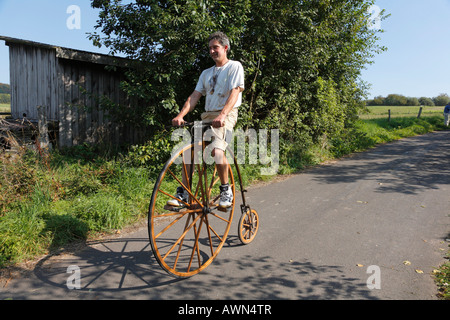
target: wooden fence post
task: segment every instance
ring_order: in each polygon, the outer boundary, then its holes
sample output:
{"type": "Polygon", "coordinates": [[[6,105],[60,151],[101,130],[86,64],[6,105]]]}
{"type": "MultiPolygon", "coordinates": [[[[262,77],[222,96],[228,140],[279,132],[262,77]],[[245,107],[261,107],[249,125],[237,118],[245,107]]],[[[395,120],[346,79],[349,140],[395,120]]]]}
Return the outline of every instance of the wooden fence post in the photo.
{"type": "Polygon", "coordinates": [[[388,122],[392,121],[391,120],[391,111],[389,108],[388,113],[388,122]]]}
{"type": "Polygon", "coordinates": [[[423,110],[423,107],[420,107],[418,117],[416,118],[420,118],[423,110]]]}
{"type": "Polygon", "coordinates": [[[46,107],[44,106],[37,106],[38,118],[38,124],[39,136],[38,141],[40,144],[41,149],[46,150],[48,150],[50,146],[48,131],[48,126],[46,112],[46,107]]]}

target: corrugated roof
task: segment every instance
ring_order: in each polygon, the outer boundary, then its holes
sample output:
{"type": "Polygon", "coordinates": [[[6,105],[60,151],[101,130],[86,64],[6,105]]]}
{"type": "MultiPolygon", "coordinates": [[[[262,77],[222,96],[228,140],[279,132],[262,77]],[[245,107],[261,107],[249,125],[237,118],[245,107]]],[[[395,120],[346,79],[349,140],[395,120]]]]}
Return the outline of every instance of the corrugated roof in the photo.
{"type": "Polygon", "coordinates": [[[132,60],[126,58],[109,55],[102,54],[68,48],[54,45],[46,44],[38,42],[15,38],[0,35],[0,40],[6,41],[5,42],[8,47],[12,44],[20,44],[39,48],[50,49],[55,50],[57,58],[87,62],[98,64],[125,67],[129,66],[132,60]]]}

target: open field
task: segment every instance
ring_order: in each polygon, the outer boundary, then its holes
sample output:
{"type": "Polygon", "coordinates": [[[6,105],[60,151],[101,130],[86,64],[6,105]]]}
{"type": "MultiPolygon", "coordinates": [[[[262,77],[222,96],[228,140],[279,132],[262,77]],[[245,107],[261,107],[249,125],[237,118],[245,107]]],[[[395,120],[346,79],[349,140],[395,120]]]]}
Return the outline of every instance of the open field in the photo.
{"type": "MultiPolygon", "coordinates": [[[[0,113],[6,113],[11,111],[10,106],[10,104],[0,104],[0,113]]],[[[4,118],[7,116],[1,115],[0,114],[0,119],[4,118]]]]}
{"type": "Polygon", "coordinates": [[[0,104],[0,112],[10,112],[10,104],[0,104]]]}
{"type": "MultiPolygon", "coordinates": [[[[368,106],[369,113],[362,113],[360,116],[361,119],[372,119],[388,117],[389,111],[391,109],[391,117],[410,117],[419,115],[420,106],[368,106]]],[[[434,116],[443,114],[444,107],[438,106],[422,106],[422,116],[434,116]]]]}

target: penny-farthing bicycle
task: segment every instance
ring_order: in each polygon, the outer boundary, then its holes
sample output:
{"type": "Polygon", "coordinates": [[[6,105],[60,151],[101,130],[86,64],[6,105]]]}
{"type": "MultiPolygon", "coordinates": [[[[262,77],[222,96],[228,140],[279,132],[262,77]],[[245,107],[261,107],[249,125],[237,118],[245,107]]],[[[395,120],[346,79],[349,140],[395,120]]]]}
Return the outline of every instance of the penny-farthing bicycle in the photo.
{"type": "MultiPolygon", "coordinates": [[[[215,163],[207,160],[203,157],[208,151],[207,147],[208,143],[204,141],[195,142],[193,134],[191,142],[173,154],[164,166],[155,184],[149,208],[148,223],[149,238],[153,253],[160,266],[171,275],[182,278],[196,275],[210,265],[217,256],[226,241],[232,222],[235,209],[236,189],[236,180],[239,185],[242,197],[241,214],[238,229],[239,238],[243,244],[248,244],[253,241],[257,233],[259,225],[259,218],[257,212],[250,207],[245,198],[241,175],[238,164],[231,150],[227,150],[228,158],[232,160],[228,166],[229,184],[233,193],[233,202],[231,207],[227,209],[219,208],[220,188],[220,180],[215,163]],[[175,199],[174,192],[180,185],[189,193],[189,199],[179,207],[167,205],[168,200],[175,199]]],[[[202,124],[202,135],[210,126],[202,124]]],[[[192,122],[188,125],[194,129],[192,122]]]]}

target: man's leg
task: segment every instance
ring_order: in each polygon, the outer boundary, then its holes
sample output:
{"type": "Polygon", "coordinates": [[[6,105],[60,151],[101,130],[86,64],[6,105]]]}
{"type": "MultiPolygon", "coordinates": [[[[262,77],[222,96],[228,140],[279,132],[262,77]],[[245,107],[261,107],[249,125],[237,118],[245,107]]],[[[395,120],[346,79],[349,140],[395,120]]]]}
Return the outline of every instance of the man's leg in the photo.
{"type": "Polygon", "coordinates": [[[213,152],[213,156],[215,160],[218,173],[221,182],[220,191],[220,196],[219,207],[224,208],[228,208],[232,206],[233,200],[233,195],[231,187],[229,185],[228,166],[228,162],[224,151],[220,149],[216,148],[213,152]]]}
{"type": "Polygon", "coordinates": [[[218,173],[222,185],[224,185],[228,184],[228,163],[227,159],[223,150],[219,149],[215,149],[213,152],[213,157],[214,157],[218,173]]]}

